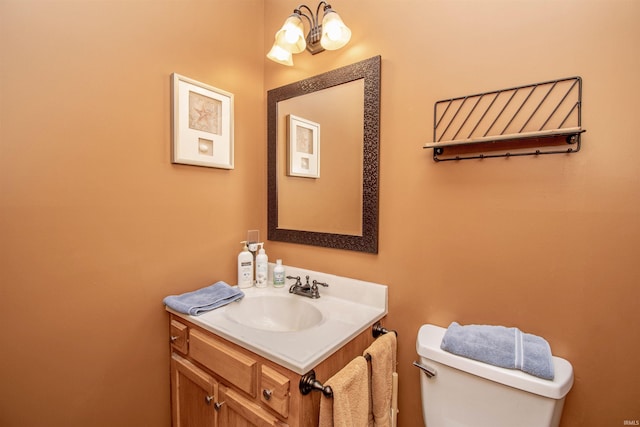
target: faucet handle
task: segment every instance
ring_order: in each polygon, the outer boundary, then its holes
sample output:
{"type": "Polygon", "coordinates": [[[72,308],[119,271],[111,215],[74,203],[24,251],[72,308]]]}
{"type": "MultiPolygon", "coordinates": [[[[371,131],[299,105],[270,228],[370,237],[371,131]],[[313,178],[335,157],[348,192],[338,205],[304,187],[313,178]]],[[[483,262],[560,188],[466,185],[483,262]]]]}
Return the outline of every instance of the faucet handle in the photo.
{"type": "Polygon", "coordinates": [[[289,289],[289,293],[294,293],[295,290],[302,287],[301,280],[300,276],[286,276],[287,279],[295,280],[296,282],[292,285],[291,285],[289,289]]]}
{"type": "Polygon", "coordinates": [[[320,285],[324,287],[329,287],[329,284],[321,282],[316,281],[318,280],[313,280],[313,282],[312,283],[317,286],[318,285],[320,285]]]}

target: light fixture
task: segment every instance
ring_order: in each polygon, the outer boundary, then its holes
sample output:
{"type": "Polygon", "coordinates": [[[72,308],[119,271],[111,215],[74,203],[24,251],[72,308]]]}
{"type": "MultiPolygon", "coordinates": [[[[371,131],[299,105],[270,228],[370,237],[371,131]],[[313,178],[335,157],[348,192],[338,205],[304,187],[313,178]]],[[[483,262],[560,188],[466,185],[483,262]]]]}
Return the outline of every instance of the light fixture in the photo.
{"type": "Polygon", "coordinates": [[[270,60],[286,65],[293,66],[292,54],[299,53],[306,49],[314,55],[325,50],[336,50],[346,45],[351,37],[351,31],[343,22],[339,15],[324,0],[318,4],[315,15],[306,4],[299,5],[285,21],[282,27],[275,35],[275,41],[272,48],[267,55],[270,60]],[[310,27],[309,31],[305,37],[302,17],[306,18],[310,27]],[[319,14],[322,7],[323,16],[322,23],[319,25],[319,14]],[[308,13],[303,12],[304,8],[308,13]]]}
{"type": "Polygon", "coordinates": [[[268,58],[274,61],[284,65],[291,66],[293,65],[292,57],[292,53],[288,51],[280,46],[274,43],[271,49],[267,55],[268,58]]]}

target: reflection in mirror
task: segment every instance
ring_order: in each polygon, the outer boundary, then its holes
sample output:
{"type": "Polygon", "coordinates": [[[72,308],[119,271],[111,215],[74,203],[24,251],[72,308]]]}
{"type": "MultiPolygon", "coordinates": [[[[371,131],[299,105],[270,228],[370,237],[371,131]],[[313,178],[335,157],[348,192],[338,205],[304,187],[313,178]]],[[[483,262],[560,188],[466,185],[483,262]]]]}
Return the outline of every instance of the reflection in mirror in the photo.
{"type": "Polygon", "coordinates": [[[279,132],[277,136],[278,157],[277,164],[288,167],[278,167],[277,181],[278,185],[278,227],[285,229],[355,235],[362,235],[362,185],[364,78],[354,81],[278,102],[278,130],[287,128],[288,132],[279,132]],[[310,128],[305,127],[305,122],[294,123],[295,127],[287,126],[289,117],[304,118],[317,125],[310,128]],[[303,136],[308,136],[311,141],[306,151],[301,144],[303,136]],[[291,171],[311,172],[296,174],[291,171]],[[305,132],[295,132],[296,128],[305,132]]]}
{"type": "Polygon", "coordinates": [[[379,143],[380,67],[381,57],[373,58],[278,88],[268,91],[268,239],[272,240],[377,253],[378,225],[378,167],[379,143]]]}

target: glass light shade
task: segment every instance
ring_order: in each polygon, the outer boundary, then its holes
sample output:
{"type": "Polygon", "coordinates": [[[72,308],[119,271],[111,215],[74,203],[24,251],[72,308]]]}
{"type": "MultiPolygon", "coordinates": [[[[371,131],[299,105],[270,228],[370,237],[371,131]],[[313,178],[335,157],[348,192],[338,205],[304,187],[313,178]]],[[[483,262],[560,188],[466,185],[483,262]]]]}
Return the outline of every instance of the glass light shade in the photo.
{"type": "Polygon", "coordinates": [[[351,31],[343,22],[339,15],[331,9],[326,10],[323,18],[321,44],[324,49],[329,50],[336,50],[346,45],[349,41],[351,37],[351,31]]]}
{"type": "Polygon", "coordinates": [[[273,61],[284,65],[291,66],[293,65],[292,57],[292,53],[281,47],[280,47],[276,41],[267,55],[267,57],[273,61]]]}
{"type": "Polygon", "coordinates": [[[276,44],[293,54],[302,52],[306,47],[306,40],[305,40],[303,23],[299,15],[294,13],[288,17],[283,26],[275,35],[276,44]]]}

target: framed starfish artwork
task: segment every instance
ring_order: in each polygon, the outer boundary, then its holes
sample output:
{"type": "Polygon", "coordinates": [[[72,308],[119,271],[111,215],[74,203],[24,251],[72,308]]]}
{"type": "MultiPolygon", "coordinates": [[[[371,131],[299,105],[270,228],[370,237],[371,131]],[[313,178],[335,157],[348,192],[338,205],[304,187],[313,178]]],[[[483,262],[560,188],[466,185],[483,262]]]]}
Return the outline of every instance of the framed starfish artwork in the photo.
{"type": "Polygon", "coordinates": [[[172,127],[171,163],[228,169],[234,169],[234,122],[233,118],[234,104],[234,98],[233,94],[177,74],[173,73],[171,77],[172,127]]]}
{"type": "Polygon", "coordinates": [[[288,152],[288,166],[287,175],[310,178],[320,178],[320,124],[314,122],[291,114],[287,118],[288,152]]]}

